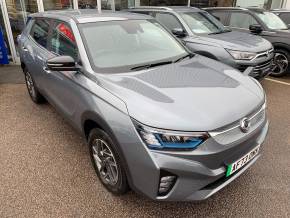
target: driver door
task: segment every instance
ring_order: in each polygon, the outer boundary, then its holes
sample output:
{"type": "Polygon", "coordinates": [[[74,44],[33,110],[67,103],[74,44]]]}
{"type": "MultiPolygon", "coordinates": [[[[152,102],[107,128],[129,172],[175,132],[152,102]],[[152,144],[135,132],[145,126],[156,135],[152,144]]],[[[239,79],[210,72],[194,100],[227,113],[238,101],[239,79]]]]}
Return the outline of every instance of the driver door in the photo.
{"type": "MultiPolygon", "coordinates": [[[[46,77],[47,85],[45,86],[47,94],[49,92],[49,100],[67,119],[72,120],[76,107],[78,103],[76,98],[77,94],[77,85],[74,83],[75,77],[78,77],[78,72],[66,71],[67,72],[54,71],[46,70],[46,77]]],[[[49,38],[49,50],[52,57],[64,55],[73,57],[76,62],[78,61],[78,53],[77,46],[75,40],[74,35],[69,25],[65,22],[57,20],[54,20],[52,26],[51,35],[49,38]]]]}

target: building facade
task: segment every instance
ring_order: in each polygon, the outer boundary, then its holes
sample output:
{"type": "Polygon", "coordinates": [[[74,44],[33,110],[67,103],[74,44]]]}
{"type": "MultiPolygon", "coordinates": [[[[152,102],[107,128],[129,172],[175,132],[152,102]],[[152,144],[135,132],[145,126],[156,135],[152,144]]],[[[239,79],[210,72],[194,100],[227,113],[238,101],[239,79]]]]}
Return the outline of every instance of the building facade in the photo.
{"type": "Polygon", "coordinates": [[[290,8],[290,0],[0,0],[0,27],[3,33],[4,39],[9,55],[9,59],[11,63],[19,63],[19,59],[17,43],[16,39],[24,27],[27,20],[28,15],[32,13],[53,10],[83,9],[89,8],[99,10],[103,9],[110,10],[121,10],[129,7],[148,6],[159,6],[182,5],[190,5],[196,7],[205,7],[212,6],[210,7],[225,6],[239,6],[243,7],[252,6],[256,6],[268,8],[290,8]]]}

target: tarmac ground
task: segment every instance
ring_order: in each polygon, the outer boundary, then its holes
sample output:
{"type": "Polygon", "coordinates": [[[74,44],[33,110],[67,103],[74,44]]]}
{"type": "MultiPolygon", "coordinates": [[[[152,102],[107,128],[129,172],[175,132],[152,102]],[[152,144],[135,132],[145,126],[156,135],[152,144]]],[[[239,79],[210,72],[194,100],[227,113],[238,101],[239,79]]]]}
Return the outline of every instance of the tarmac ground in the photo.
{"type": "Polygon", "coordinates": [[[116,197],[106,191],[97,178],[91,165],[87,147],[83,138],[77,134],[49,104],[35,105],[30,99],[23,81],[19,66],[0,67],[0,217],[290,217],[290,76],[279,79],[270,77],[262,82],[267,94],[268,108],[268,114],[270,122],[269,134],[262,148],[262,156],[255,164],[236,180],[206,201],[200,202],[155,202],[131,192],[123,196],[116,197]]]}

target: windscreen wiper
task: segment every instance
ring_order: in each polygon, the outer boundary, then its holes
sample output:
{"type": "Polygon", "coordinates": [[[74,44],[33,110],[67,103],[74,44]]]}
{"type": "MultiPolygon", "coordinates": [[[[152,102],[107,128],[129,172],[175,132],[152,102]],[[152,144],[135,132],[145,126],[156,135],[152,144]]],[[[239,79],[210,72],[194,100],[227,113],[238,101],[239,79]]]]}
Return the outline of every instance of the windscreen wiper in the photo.
{"type": "Polygon", "coordinates": [[[220,34],[225,32],[223,31],[217,31],[219,32],[214,32],[207,34],[210,35],[215,35],[220,34]]]}
{"type": "Polygon", "coordinates": [[[149,64],[142,65],[131,68],[130,70],[139,70],[146,69],[154,67],[164,65],[171,64],[174,62],[170,61],[163,61],[165,62],[161,62],[149,64]]]}
{"type": "Polygon", "coordinates": [[[209,35],[213,35],[225,33],[229,32],[233,32],[232,31],[231,29],[226,29],[221,31],[209,33],[209,35]]]}
{"type": "Polygon", "coordinates": [[[191,58],[194,57],[194,54],[188,54],[184,56],[180,58],[179,58],[172,63],[176,63],[182,60],[187,58],[191,58]]]}

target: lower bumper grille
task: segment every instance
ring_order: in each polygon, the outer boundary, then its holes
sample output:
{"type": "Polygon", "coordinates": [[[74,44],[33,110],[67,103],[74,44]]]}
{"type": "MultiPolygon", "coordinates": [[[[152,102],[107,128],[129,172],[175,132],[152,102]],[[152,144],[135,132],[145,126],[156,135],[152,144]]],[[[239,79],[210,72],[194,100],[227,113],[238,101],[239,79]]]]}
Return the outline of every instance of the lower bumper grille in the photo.
{"type": "MultiPolygon", "coordinates": [[[[257,77],[265,76],[269,73],[272,68],[273,63],[273,59],[271,59],[258,65],[254,66],[254,69],[252,74],[250,74],[250,76],[257,77]]],[[[242,72],[244,72],[248,67],[252,67],[249,65],[241,65],[237,68],[242,72]]]]}

